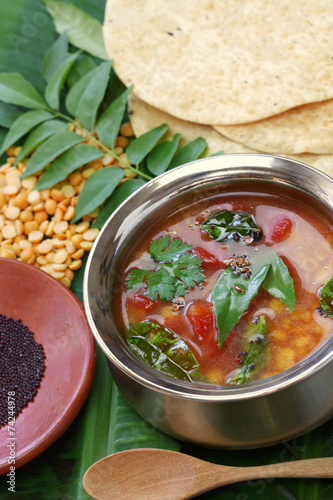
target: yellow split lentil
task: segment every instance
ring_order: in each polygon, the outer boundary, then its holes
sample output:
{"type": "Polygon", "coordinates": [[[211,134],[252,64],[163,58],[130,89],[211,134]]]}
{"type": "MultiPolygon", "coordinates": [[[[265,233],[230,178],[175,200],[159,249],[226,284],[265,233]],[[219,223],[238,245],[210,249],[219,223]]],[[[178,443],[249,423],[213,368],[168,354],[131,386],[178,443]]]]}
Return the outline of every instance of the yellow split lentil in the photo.
{"type": "MultiPolygon", "coordinates": [[[[100,230],[91,227],[98,214],[98,209],[83,217],[81,222],[72,224],[78,197],[87,179],[99,169],[113,164],[124,169],[123,164],[110,155],[105,155],[102,159],[90,162],[68,175],[66,179],[49,189],[38,190],[34,189],[42,173],[29,176],[21,181],[21,175],[29,158],[14,165],[21,148],[16,146],[12,146],[7,149],[7,162],[0,166],[0,257],[18,260],[34,266],[51,275],[69,288],[75,276],[74,272],[81,268],[83,255],[90,250],[100,230]]],[[[128,137],[135,135],[129,123],[124,123],[116,142],[115,153],[125,158],[124,149],[128,143],[128,137]]],[[[122,182],[136,175],[129,169],[125,167],[125,177],[122,182]]],[[[77,128],[75,131],[84,137],[77,128]]]]}

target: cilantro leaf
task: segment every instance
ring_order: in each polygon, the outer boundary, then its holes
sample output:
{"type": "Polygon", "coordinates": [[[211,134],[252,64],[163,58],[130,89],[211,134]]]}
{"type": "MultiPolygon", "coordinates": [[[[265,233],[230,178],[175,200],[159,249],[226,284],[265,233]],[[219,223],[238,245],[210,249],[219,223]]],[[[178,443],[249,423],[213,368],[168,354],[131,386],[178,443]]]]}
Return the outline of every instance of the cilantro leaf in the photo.
{"type": "Polygon", "coordinates": [[[173,240],[169,235],[152,241],[150,245],[150,260],[147,265],[148,269],[133,269],[129,271],[127,278],[127,289],[132,290],[141,288],[146,285],[145,295],[155,302],[159,296],[162,301],[171,301],[175,296],[185,295],[188,289],[195,287],[204,280],[204,276],[201,267],[202,260],[191,252],[192,246],[187,243],[183,243],[179,238],[173,240]]]}
{"type": "Polygon", "coordinates": [[[150,253],[155,261],[161,261],[166,263],[170,263],[175,261],[178,257],[187,253],[192,249],[192,246],[187,243],[183,243],[181,239],[172,239],[169,235],[152,241],[150,247],[150,253]]]}

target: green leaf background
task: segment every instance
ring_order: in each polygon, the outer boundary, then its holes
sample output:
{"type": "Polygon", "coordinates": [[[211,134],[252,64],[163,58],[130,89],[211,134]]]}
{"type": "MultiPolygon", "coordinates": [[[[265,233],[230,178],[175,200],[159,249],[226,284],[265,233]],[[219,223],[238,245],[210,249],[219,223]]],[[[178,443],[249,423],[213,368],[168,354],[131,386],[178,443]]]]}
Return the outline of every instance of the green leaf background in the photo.
{"type": "MultiPolygon", "coordinates": [[[[226,465],[247,466],[276,462],[333,455],[333,439],[332,420],[302,437],[272,447],[248,451],[233,451],[215,450],[179,442],[162,434],[139,417],[122,396],[113,381],[104,356],[97,348],[97,361],[93,384],[86,402],[70,427],[53,445],[40,456],[17,470],[15,499],[24,500],[84,500],[89,499],[82,486],[82,475],[92,463],[111,453],[137,447],[152,447],[183,451],[205,460],[226,465]]],[[[42,64],[44,57],[56,38],[55,26],[44,4],[37,0],[12,0],[0,2],[0,72],[20,73],[25,79],[32,83],[40,94],[44,94],[46,83],[42,73],[42,64]]],[[[287,480],[271,479],[244,482],[218,489],[200,496],[204,500],[222,499],[227,500],[333,500],[333,485],[331,480],[287,480]]],[[[104,15],[105,0],[71,0],[74,4],[101,23],[104,15]]],[[[0,105],[0,145],[17,116],[16,110],[7,105],[0,105]]],[[[93,69],[95,63],[85,55],[82,62],[70,76],[71,85],[87,72],[93,69]]],[[[128,186],[128,192],[114,191],[115,201],[105,200],[109,210],[114,210],[124,197],[139,187],[140,181],[128,186]]],[[[82,300],[83,267],[76,275],[71,289],[82,300]]],[[[0,498],[10,498],[13,494],[7,489],[6,476],[2,476],[0,482],[0,498]]],[[[189,157],[186,149],[179,153],[172,166],[189,157]]],[[[196,143],[196,153],[192,157],[201,155],[205,146],[199,139],[196,143]]],[[[69,40],[72,44],[76,34],[67,30],[69,40]]],[[[41,131],[37,131],[35,140],[37,145],[41,131]]],[[[115,79],[115,89],[120,84],[115,79]]],[[[102,50],[98,57],[105,57],[102,50]]],[[[136,161],[142,160],[138,155],[136,161]]]]}

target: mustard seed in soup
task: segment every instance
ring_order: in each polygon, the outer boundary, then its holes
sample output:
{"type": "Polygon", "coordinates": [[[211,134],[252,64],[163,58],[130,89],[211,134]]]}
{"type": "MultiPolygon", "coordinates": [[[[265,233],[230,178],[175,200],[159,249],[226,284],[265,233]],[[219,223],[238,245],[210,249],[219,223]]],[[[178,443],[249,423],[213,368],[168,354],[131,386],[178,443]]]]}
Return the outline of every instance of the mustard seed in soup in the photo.
{"type": "Polygon", "coordinates": [[[286,195],[272,193],[239,191],[222,193],[195,203],[186,203],[153,222],[127,258],[120,277],[121,291],[115,293],[113,307],[130,348],[143,361],[167,375],[189,382],[204,381],[218,385],[242,384],[272,376],[290,368],[310,354],[332,334],[333,326],[329,305],[333,296],[333,286],[330,281],[333,275],[333,236],[331,223],[309,206],[286,195]],[[321,298],[321,290],[327,295],[321,298]]]}

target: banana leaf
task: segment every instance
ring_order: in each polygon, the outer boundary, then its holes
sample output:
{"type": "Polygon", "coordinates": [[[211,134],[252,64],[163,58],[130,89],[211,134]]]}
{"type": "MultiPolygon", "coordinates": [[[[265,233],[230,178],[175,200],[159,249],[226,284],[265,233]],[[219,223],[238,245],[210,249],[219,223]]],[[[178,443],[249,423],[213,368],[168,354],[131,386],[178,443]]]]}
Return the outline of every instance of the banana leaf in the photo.
{"type": "MultiPolygon", "coordinates": [[[[302,437],[272,447],[249,451],[235,451],[215,450],[179,442],[154,429],[133,410],[121,394],[113,381],[104,356],[97,348],[97,360],[94,378],[90,393],[80,412],[66,432],[44,453],[16,471],[16,486],[15,497],[19,500],[89,500],[82,486],[82,476],[90,465],[108,454],[136,447],[154,447],[181,451],[215,463],[237,466],[248,466],[276,462],[333,455],[333,433],[332,420],[302,437]]],[[[0,2],[0,72],[19,72],[41,92],[46,86],[41,73],[42,60],[55,38],[55,29],[51,18],[42,3],[37,0],[14,0],[0,2]]],[[[204,500],[222,499],[227,500],[248,500],[260,498],[260,500],[331,500],[333,496],[333,485],[331,480],[290,480],[271,479],[244,482],[218,489],[200,496],[204,500]]],[[[105,0],[72,0],[73,3],[102,22],[105,0]]],[[[72,289],[82,301],[83,268],[75,277],[72,289]]],[[[0,499],[11,498],[12,492],[8,491],[7,476],[0,476],[0,499]]]]}

